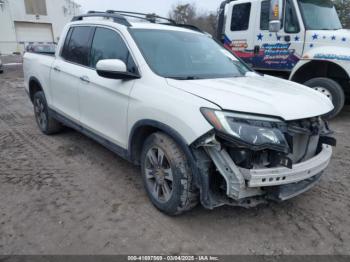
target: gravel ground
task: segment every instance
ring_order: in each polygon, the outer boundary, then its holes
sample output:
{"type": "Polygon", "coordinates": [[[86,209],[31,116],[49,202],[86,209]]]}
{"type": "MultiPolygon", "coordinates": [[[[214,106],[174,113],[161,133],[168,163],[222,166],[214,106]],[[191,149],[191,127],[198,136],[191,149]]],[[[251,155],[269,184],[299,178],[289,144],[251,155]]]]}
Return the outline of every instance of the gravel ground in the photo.
{"type": "MultiPolygon", "coordinates": [[[[209,211],[200,207],[180,217],[172,218],[159,213],[150,203],[145,194],[138,169],[115,155],[92,140],[72,130],[50,137],[41,134],[35,124],[32,107],[24,91],[21,66],[11,65],[5,67],[5,73],[0,76],[0,254],[164,254],[346,254],[350,255],[350,161],[350,122],[350,107],[346,107],[342,114],[330,124],[335,131],[338,142],[332,162],[321,182],[312,190],[297,198],[281,204],[272,204],[248,210],[242,208],[224,207],[209,211]]],[[[16,57],[4,58],[5,63],[16,62],[16,57]]]]}

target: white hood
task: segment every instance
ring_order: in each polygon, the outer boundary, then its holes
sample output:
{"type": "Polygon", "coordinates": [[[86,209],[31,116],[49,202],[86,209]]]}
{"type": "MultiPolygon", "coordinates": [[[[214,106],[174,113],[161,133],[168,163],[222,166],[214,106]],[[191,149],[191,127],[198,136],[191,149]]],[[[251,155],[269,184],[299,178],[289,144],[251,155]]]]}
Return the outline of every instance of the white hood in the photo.
{"type": "Polygon", "coordinates": [[[260,76],[256,74],[251,74],[250,76],[244,77],[219,79],[191,80],[181,80],[167,79],[169,85],[210,101],[223,109],[240,112],[260,114],[280,117],[286,120],[304,119],[329,113],[333,108],[331,101],[320,93],[309,88],[292,82],[269,76],[260,76]]]}

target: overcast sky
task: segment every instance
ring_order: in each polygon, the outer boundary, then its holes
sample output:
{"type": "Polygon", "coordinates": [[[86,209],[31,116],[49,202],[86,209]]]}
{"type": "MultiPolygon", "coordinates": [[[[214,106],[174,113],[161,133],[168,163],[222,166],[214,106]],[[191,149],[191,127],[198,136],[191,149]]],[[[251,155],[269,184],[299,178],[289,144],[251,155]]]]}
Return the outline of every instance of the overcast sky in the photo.
{"type": "Polygon", "coordinates": [[[223,0],[191,0],[187,1],[171,0],[75,0],[75,2],[81,5],[84,12],[91,10],[104,11],[109,9],[140,12],[151,13],[157,13],[158,15],[167,16],[169,11],[173,5],[180,3],[195,3],[197,7],[198,11],[214,11],[219,8],[220,4],[223,0]]]}

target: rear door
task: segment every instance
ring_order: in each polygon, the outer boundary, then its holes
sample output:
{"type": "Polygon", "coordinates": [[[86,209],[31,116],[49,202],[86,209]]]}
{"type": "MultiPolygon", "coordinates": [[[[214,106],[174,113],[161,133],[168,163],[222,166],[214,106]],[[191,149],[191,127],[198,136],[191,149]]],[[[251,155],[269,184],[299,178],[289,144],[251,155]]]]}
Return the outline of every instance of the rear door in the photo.
{"type": "Polygon", "coordinates": [[[299,19],[301,19],[297,12],[298,8],[294,5],[297,4],[295,0],[286,0],[283,7],[284,13],[284,19],[282,22],[282,29],[277,33],[269,33],[269,20],[270,0],[264,0],[258,3],[257,9],[258,19],[255,28],[254,48],[256,52],[255,53],[252,62],[254,69],[266,70],[291,71],[292,69],[299,60],[303,51],[303,45],[305,34],[299,19]]]}
{"type": "Polygon", "coordinates": [[[93,27],[87,26],[75,26],[70,29],[68,33],[62,50],[60,55],[53,64],[53,68],[51,71],[51,91],[53,107],[54,110],[68,118],[78,123],[80,119],[79,96],[78,89],[81,82],[80,76],[81,78],[83,68],[88,66],[90,47],[93,31],[93,27]]]}
{"type": "Polygon", "coordinates": [[[254,27],[256,19],[256,13],[257,1],[233,1],[227,5],[226,12],[226,19],[224,33],[224,44],[226,48],[232,51],[239,57],[243,59],[248,64],[252,65],[252,60],[254,56],[254,44],[255,42],[253,37],[254,35],[254,27]]]}
{"type": "Polygon", "coordinates": [[[136,73],[138,70],[134,60],[125,40],[119,32],[113,29],[102,27],[97,27],[95,31],[91,47],[91,53],[88,67],[84,68],[80,71],[80,77],[85,80],[80,83],[79,91],[81,112],[81,123],[85,128],[123,148],[127,148],[127,116],[129,100],[129,95],[133,87],[136,80],[118,80],[104,78],[99,76],[96,71],[96,65],[98,61],[105,59],[119,59],[125,62],[129,72],[136,73]]]}

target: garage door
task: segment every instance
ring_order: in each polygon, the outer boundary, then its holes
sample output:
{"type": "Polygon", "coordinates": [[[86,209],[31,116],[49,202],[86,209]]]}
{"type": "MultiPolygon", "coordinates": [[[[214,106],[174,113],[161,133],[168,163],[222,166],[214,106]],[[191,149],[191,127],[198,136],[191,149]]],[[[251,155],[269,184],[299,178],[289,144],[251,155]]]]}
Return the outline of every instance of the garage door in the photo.
{"type": "Polygon", "coordinates": [[[15,26],[17,37],[17,41],[20,42],[26,42],[24,43],[33,42],[53,42],[52,24],[27,23],[25,22],[15,22],[15,26]]]}

